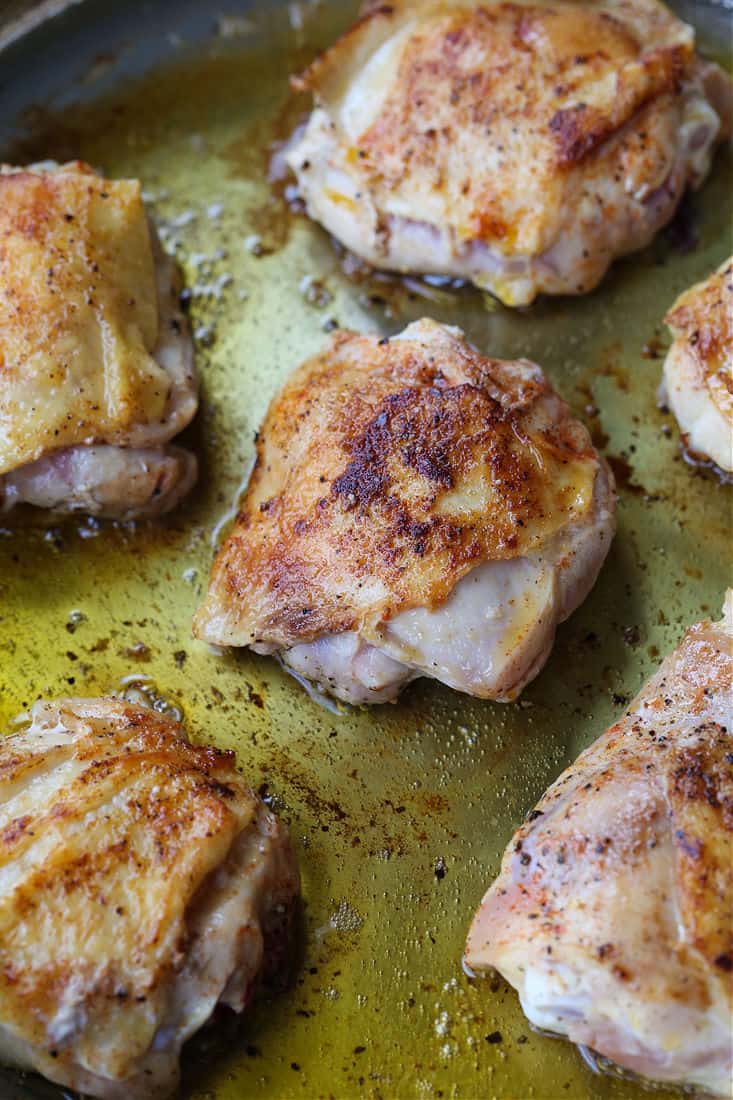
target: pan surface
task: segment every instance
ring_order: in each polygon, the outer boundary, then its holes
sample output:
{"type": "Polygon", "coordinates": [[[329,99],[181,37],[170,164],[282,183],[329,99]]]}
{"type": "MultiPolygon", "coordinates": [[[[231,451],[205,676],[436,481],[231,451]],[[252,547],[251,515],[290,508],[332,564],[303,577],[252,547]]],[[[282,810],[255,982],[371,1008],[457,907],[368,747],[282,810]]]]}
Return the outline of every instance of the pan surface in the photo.
{"type": "MultiPolygon", "coordinates": [[[[19,3],[0,4],[0,160],[82,157],[111,175],[141,177],[169,250],[174,248],[186,273],[203,387],[202,410],[189,436],[202,457],[202,480],[193,496],[166,523],[135,528],[81,523],[0,531],[0,730],[39,696],[103,694],[133,675],[182,709],[192,737],[236,749],[242,769],[290,823],[305,882],[301,956],[292,988],[260,1003],[240,1027],[213,1028],[193,1042],[185,1057],[183,1096],[198,1100],[252,1098],[629,1098],[640,1095],[637,1083],[593,1074],[571,1046],[531,1032],[512,991],[500,980],[469,981],[459,964],[468,924],[516,826],[556,775],[613,720],[691,621],[717,614],[730,569],[731,489],[683,461],[673,420],[655,407],[667,335],[661,319],[677,295],[731,252],[733,194],[730,150],[719,152],[710,181],[648,250],[617,264],[597,291],[583,298],[544,301],[515,313],[467,288],[434,295],[430,288],[353,273],[323,232],[292,211],[266,178],[271,149],[308,109],[289,94],[287,79],[354,17],[352,2],[200,5],[192,0],[83,0],[18,34],[19,3]],[[253,435],[272,396],[295,364],[320,346],[333,323],[391,333],[423,314],[461,325],[482,352],[538,360],[611,459],[620,489],[619,532],[595,591],[560,632],[546,669],[514,705],[492,705],[419,681],[394,706],[332,713],[316,704],[270,660],[244,654],[216,655],[190,637],[190,621],[205,586],[216,528],[234,501],[253,454],[253,435]],[[16,28],[3,50],[2,24],[16,28]]],[[[723,9],[689,3],[677,8],[698,29],[703,50],[714,56],[730,42],[730,17],[723,9]]],[[[38,1079],[4,1074],[0,1094],[11,1099],[61,1095],[38,1079]]]]}

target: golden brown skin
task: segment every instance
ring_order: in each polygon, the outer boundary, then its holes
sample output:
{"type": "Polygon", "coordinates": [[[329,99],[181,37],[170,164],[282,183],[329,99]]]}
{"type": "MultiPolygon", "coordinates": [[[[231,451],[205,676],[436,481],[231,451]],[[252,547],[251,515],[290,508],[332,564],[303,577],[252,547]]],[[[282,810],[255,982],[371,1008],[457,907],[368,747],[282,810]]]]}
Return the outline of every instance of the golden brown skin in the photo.
{"type": "Polygon", "coordinates": [[[708,278],[683,293],[664,319],[675,337],[664,368],[664,394],[679,422],[688,453],[693,457],[712,461],[727,474],[733,472],[733,258],[726,261],[708,278]]]}
{"type": "Polygon", "coordinates": [[[113,698],[36,704],[28,730],[0,739],[0,1057],[105,1100],[163,1097],[175,1090],[181,1042],[205,1022],[219,1000],[241,1012],[274,945],[267,942],[279,923],[284,929],[298,889],[298,877],[285,830],[242,782],[232,753],[187,743],[178,722],[113,698]]]}
{"type": "Polygon", "coordinates": [[[725,137],[732,98],[730,82],[716,66],[703,66],[695,56],[693,31],[656,0],[594,0],[584,3],[481,0],[398,0],[367,4],[362,19],[294,81],[296,88],[313,92],[318,109],[290,157],[311,214],[353,250],[381,267],[468,276],[511,305],[527,304],[538,293],[582,293],[596,285],[614,257],[644,246],[671,216],[687,184],[698,185],[707,173],[713,144],[725,137]]]}
{"type": "Polygon", "coordinates": [[[169,386],[164,372],[150,356],[158,335],[153,254],[138,182],[104,180],[81,165],[76,170],[44,174],[20,172],[0,175],[0,328],[0,473],[37,459],[48,450],[93,440],[115,443],[123,441],[134,423],[160,420],[164,415],[169,386]],[[33,416],[34,432],[27,431],[27,416],[33,416]],[[100,349],[106,369],[99,371],[100,349]]]}
{"type": "Polygon", "coordinates": [[[466,962],[474,971],[496,967],[518,988],[524,1009],[534,1023],[585,1045],[650,1079],[698,1086],[723,1097],[731,1095],[733,980],[733,695],[733,593],[729,593],[724,621],[695,624],[622,717],[555,782],[515,835],[505,854],[500,875],[483,900],[467,939],[466,962]]]}
{"type": "Polygon", "coordinates": [[[461,578],[481,563],[519,558],[592,513],[599,461],[588,436],[533,364],[504,362],[483,357],[465,341],[460,331],[422,320],[390,340],[348,332],[336,332],[324,352],[300,366],[272,404],[258,437],[257,462],[235,527],[215,560],[208,597],[195,617],[195,633],[205,640],[221,644],[284,647],[355,629],[367,641],[379,641],[379,625],[407,609],[441,606],[461,578]]]}
{"type": "Polygon", "coordinates": [[[0,167],[0,509],[25,500],[44,507],[126,517],[164,511],[190,489],[196,474],[194,456],[162,446],[191,421],[197,409],[197,384],[190,333],[178,306],[179,278],[175,263],[163,253],[147,217],[138,180],[105,180],[81,161],[59,166],[38,166],[28,170],[0,167]],[[125,492],[126,464],[130,462],[130,481],[138,481],[128,503],[125,492]],[[80,449],[95,445],[115,449],[89,456],[80,449]]]}

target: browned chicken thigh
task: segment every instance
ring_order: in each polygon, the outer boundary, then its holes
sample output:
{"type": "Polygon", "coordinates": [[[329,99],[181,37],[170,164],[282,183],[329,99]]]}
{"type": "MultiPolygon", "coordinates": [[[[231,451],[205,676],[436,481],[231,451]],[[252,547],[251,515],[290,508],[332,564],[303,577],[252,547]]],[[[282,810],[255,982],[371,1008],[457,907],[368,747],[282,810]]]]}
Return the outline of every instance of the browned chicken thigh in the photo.
{"type": "Polygon", "coordinates": [[[583,293],[596,286],[614,258],[645,246],[674,213],[687,185],[697,187],[707,174],[714,145],[729,133],[733,97],[729,78],[695,54],[694,31],[656,0],[531,0],[396,0],[365,5],[363,18],[293,82],[314,95],[316,106],[304,131],[296,136],[287,156],[310,214],[351,250],[380,269],[464,277],[493,292],[507,305],[525,305],[541,293],[583,293]]]}
{"type": "Polygon", "coordinates": [[[195,633],[204,640],[278,655],[291,671],[341,699],[356,704],[394,699],[406,682],[418,676],[434,677],[460,690],[486,698],[511,699],[541,670],[552,647],[556,625],[574,611],[593,585],[613,536],[615,499],[611,476],[588,436],[533,363],[486,359],[467,343],[460,330],[423,319],[390,339],[337,332],[324,352],[298,369],[272,404],[258,437],[257,463],[235,527],[215,560],[208,596],[195,617],[195,633]]]}
{"type": "Polygon", "coordinates": [[[697,284],[682,294],[665,318],[675,337],[664,365],[664,378],[660,397],[669,404],[679,423],[687,453],[694,459],[712,462],[725,473],[733,473],[733,258],[729,258],[707,279],[697,284]]]}
{"type": "Polygon", "coordinates": [[[161,1100],[176,1091],[181,1044],[207,1021],[218,1003],[241,1012],[251,999],[261,972],[283,961],[299,879],[286,830],[244,784],[231,752],[190,745],[177,721],[112,698],[36,703],[26,729],[0,739],[0,1058],[103,1100],[161,1100]]]}
{"type": "Polygon", "coordinates": [[[624,717],[589,747],[549,790],[507,847],[500,875],[486,895],[470,929],[466,962],[475,972],[495,967],[518,989],[523,1008],[534,1025],[564,1035],[649,1079],[699,1088],[718,1096],[731,1096],[733,1076],[733,593],[728,594],[723,621],[694,625],[633,702],[624,717]]]}
{"type": "Polygon", "coordinates": [[[120,519],[156,515],[172,509],[193,485],[197,473],[194,455],[168,442],[192,420],[198,406],[197,382],[191,337],[179,306],[179,279],[175,263],[163,253],[145,211],[138,181],[107,181],[79,162],[65,165],[0,170],[0,513],[23,503],[58,512],[77,511],[120,519]]]}

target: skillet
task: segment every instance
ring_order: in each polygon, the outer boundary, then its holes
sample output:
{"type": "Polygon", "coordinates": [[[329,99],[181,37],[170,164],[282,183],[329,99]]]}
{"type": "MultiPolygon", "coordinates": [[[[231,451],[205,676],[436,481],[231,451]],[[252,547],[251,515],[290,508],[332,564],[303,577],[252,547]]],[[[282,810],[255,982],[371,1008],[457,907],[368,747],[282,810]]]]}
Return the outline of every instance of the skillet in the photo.
{"type": "MultiPolygon", "coordinates": [[[[36,4],[0,0],[0,160],[83,157],[111,175],[141,177],[166,241],[184,265],[203,385],[202,411],[190,435],[204,462],[200,487],[175,516],[156,526],[100,526],[88,522],[0,531],[0,730],[38,696],[102,694],[130,683],[182,710],[193,736],[236,749],[244,771],[290,823],[304,878],[301,948],[292,986],[277,996],[264,995],[242,1026],[223,1019],[191,1043],[185,1055],[183,1095],[193,1100],[316,1098],[632,1098],[639,1085],[593,1071],[572,1047],[531,1032],[512,991],[500,980],[470,981],[459,965],[468,924],[513,831],[549,783],[617,715],[689,623],[718,612],[730,562],[731,512],[727,487],[683,460],[673,419],[657,409],[655,396],[668,337],[660,319],[680,291],[712,270],[731,250],[733,160],[729,149],[718,153],[710,180],[648,250],[617,263],[597,291],[580,299],[545,300],[515,313],[470,289],[442,289],[344,271],[344,260],[320,230],[286,207],[281,183],[266,180],[272,144],[283,139],[308,108],[288,93],[287,75],[302,66],[352,20],[356,4],[177,0],[82,0],[36,4]],[[534,358],[588,426],[616,472],[620,495],[618,535],[597,586],[560,633],[546,669],[514,705],[486,704],[421,680],[395,706],[333,713],[310,699],[273,661],[242,653],[215,655],[190,637],[190,620],[205,585],[216,527],[234,500],[253,453],[253,432],[290,369],[320,346],[333,323],[393,333],[423,314],[461,325],[481,350],[496,356],[534,358]]],[[[682,0],[673,7],[696,26],[703,51],[730,65],[731,15],[722,7],[682,0]]],[[[40,1080],[0,1071],[0,1095],[12,1100],[63,1095],[40,1080]]]]}

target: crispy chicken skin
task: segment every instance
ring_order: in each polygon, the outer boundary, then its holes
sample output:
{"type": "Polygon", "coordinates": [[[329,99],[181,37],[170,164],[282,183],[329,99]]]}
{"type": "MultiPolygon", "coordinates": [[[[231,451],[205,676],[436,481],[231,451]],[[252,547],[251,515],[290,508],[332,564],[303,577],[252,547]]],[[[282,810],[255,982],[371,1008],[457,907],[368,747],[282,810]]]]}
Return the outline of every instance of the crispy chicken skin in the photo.
{"type": "Polygon", "coordinates": [[[309,213],[345,245],[378,268],[464,277],[495,293],[506,305],[528,305],[538,293],[578,294],[595,288],[614,258],[645,246],[672,216],[687,185],[697,187],[708,173],[713,146],[730,132],[731,82],[718,67],[696,58],[693,31],[655,0],[606,0],[586,3],[473,0],[396,0],[366,5],[361,20],[294,81],[295,88],[313,93],[316,106],[304,131],[296,135],[288,156],[309,213]]]}
{"type": "Polygon", "coordinates": [[[207,1020],[218,1003],[240,1012],[252,996],[260,972],[283,954],[291,911],[300,883],[285,829],[242,782],[232,753],[189,744],[179,724],[152,711],[110,698],[36,703],[28,728],[0,740],[0,1058],[103,1100],[158,1100],[176,1091],[180,1045],[207,1020]]]}
{"type": "Polygon", "coordinates": [[[86,165],[76,162],[62,166],[38,166],[28,170],[0,168],[0,511],[25,502],[57,512],[80,511],[118,518],[155,515],[173,508],[196,480],[195,456],[167,443],[194,417],[199,399],[191,338],[178,304],[179,278],[176,266],[162,251],[146,215],[139,181],[106,181],[86,165]]]}
{"type": "Polygon", "coordinates": [[[610,474],[586,434],[534,364],[486,359],[466,342],[460,330],[423,319],[390,340],[343,331],[335,334],[324,352],[300,366],[273,402],[258,437],[257,462],[235,526],[214,563],[208,596],[195,617],[195,634],[209,642],[278,654],[293,671],[347,702],[379,702],[394,698],[408,680],[424,674],[481,697],[512,699],[546,661],[557,623],[569,615],[593,585],[612,538],[615,500],[610,474]]]}
{"type": "Polygon", "coordinates": [[[712,461],[725,473],[733,473],[733,257],[706,280],[694,286],[681,295],[665,319],[673,334],[674,340],[665,362],[661,398],[673,411],[680,426],[685,449],[692,458],[712,461]]]}
{"type": "Polygon", "coordinates": [[[486,894],[469,933],[465,961],[475,972],[497,967],[518,990],[524,1010],[534,1024],[563,1035],[652,1080],[695,1086],[720,1096],[731,1096],[733,1065],[733,734],[731,730],[733,659],[733,593],[728,592],[724,620],[694,625],[618,722],[602,735],[551,787],[508,846],[499,877],[486,894]]]}

